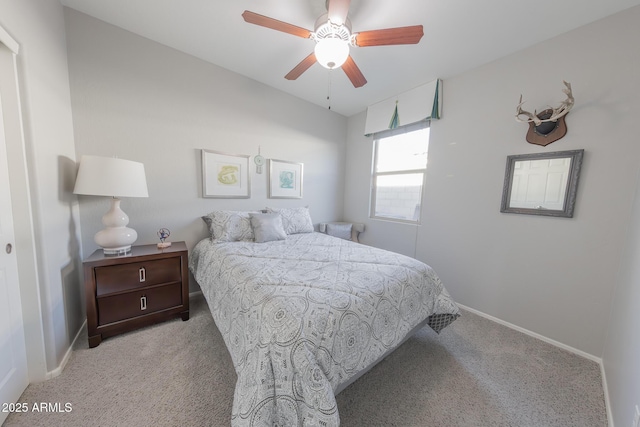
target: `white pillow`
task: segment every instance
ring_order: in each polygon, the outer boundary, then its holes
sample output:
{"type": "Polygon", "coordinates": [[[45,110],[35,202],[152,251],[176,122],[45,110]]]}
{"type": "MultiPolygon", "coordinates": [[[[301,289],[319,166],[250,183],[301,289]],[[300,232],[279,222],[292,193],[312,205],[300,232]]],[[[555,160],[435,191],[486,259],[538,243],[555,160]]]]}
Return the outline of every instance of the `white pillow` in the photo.
{"type": "Polygon", "coordinates": [[[290,208],[278,208],[280,209],[266,207],[267,212],[278,213],[281,215],[284,230],[287,234],[310,233],[314,231],[313,223],[310,216],[308,207],[290,208]]]}
{"type": "Polygon", "coordinates": [[[287,236],[283,226],[281,217],[279,213],[270,213],[262,214],[250,213],[250,220],[255,238],[255,242],[260,243],[278,240],[285,240],[287,236]]]}
{"type": "Polygon", "coordinates": [[[215,242],[250,241],[254,240],[254,235],[250,220],[250,212],[240,211],[213,211],[202,218],[207,225],[212,239],[215,242]]]}

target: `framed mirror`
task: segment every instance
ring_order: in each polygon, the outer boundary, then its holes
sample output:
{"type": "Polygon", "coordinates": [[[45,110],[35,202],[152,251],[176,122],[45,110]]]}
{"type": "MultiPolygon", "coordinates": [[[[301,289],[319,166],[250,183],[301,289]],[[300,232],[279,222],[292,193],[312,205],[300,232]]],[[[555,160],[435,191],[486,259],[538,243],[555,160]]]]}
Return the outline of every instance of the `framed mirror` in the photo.
{"type": "Polygon", "coordinates": [[[500,212],[563,217],[573,217],[574,207],[580,171],[583,158],[584,150],[574,150],[546,153],[540,153],[508,156],[507,160],[501,208],[500,212]]]}

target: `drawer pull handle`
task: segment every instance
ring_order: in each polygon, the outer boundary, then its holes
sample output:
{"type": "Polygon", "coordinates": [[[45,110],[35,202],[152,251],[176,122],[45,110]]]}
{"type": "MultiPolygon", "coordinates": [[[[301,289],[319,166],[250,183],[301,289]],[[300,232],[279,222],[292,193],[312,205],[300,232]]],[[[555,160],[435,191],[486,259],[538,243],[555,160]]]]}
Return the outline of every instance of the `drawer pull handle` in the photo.
{"type": "Polygon", "coordinates": [[[142,310],[146,310],[147,308],[147,300],[146,296],[142,296],[140,299],[140,309],[142,310]]]}
{"type": "Polygon", "coordinates": [[[142,266],[139,270],[139,281],[141,282],[145,282],[146,280],[146,269],[143,267],[142,266]]]}

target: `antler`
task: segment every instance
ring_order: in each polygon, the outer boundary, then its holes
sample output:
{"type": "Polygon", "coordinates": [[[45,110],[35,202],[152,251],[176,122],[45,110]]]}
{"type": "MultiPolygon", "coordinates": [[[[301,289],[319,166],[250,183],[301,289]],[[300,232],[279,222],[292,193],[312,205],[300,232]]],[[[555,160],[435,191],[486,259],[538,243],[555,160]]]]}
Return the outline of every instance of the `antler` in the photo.
{"type": "Polygon", "coordinates": [[[517,121],[525,123],[534,122],[537,127],[543,122],[537,117],[537,113],[534,109],[534,113],[531,113],[522,109],[521,107],[523,104],[522,97],[521,93],[519,103],[517,107],[517,113],[515,117],[517,121]],[[518,117],[522,115],[527,116],[529,120],[524,120],[518,117]]]}
{"type": "Polygon", "coordinates": [[[535,126],[538,126],[542,123],[551,121],[555,122],[559,119],[564,116],[572,109],[575,100],[572,94],[571,84],[563,80],[563,82],[566,87],[563,91],[568,97],[562,102],[558,108],[552,108],[553,112],[549,118],[545,119],[541,119],[537,116],[537,112],[531,113],[522,109],[521,107],[523,103],[521,94],[519,103],[517,107],[516,120],[525,123],[534,122],[535,126]],[[518,117],[522,115],[528,117],[528,119],[524,120],[518,117]]]}

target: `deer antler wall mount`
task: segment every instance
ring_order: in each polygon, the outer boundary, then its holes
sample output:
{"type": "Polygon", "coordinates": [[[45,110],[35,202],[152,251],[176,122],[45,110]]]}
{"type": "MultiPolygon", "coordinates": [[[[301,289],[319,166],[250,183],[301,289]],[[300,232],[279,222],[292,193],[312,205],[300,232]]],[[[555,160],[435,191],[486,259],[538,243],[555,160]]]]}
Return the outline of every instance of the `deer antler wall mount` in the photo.
{"type": "Polygon", "coordinates": [[[524,102],[521,94],[519,103],[517,107],[517,112],[515,117],[517,121],[529,124],[529,129],[526,135],[526,140],[530,143],[538,145],[545,146],[565,136],[567,132],[565,117],[575,104],[570,82],[562,81],[566,87],[563,91],[567,97],[557,108],[549,108],[538,113],[535,109],[533,113],[521,109],[524,102]],[[521,116],[527,117],[525,120],[521,116]]]}

